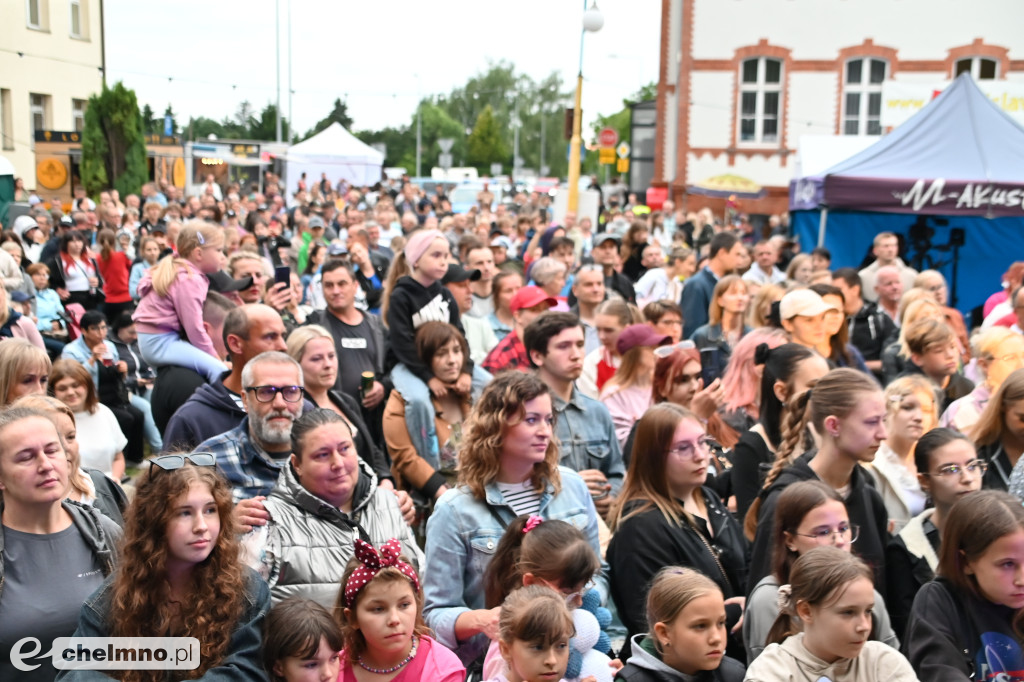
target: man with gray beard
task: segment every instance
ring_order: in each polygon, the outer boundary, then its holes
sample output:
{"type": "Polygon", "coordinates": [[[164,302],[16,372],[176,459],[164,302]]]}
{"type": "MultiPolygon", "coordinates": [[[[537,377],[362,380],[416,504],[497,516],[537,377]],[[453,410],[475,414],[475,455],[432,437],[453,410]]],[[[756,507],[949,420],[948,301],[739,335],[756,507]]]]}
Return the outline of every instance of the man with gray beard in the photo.
{"type": "Polygon", "coordinates": [[[252,358],[242,369],[242,399],[247,414],[238,427],[208,439],[197,446],[194,451],[215,454],[217,462],[217,468],[233,488],[233,497],[236,504],[236,517],[241,521],[246,518],[245,507],[260,502],[273,488],[291,453],[291,428],[293,423],[303,412],[303,377],[300,365],[287,354],[276,351],[266,351],[252,358]]]}

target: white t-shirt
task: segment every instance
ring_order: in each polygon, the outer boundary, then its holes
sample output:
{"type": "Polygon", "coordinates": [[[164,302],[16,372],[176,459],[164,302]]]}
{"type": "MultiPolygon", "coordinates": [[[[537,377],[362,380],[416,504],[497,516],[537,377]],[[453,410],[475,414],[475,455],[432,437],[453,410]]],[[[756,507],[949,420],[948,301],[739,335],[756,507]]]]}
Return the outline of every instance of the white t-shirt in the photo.
{"type": "Polygon", "coordinates": [[[112,465],[116,453],[123,451],[128,442],[111,410],[103,404],[97,404],[95,413],[75,412],[75,417],[81,462],[81,467],[98,469],[108,476],[113,476],[112,465]]]}

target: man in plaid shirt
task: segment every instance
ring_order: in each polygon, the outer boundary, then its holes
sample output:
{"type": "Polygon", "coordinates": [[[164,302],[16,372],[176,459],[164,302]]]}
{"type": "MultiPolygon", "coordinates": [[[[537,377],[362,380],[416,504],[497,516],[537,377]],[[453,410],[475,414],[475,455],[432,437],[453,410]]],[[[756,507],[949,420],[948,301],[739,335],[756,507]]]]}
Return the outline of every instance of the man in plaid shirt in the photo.
{"type": "Polygon", "coordinates": [[[557,300],[549,296],[539,287],[530,285],[520,288],[513,297],[510,303],[510,308],[514,321],[514,330],[506,335],[488,355],[481,366],[492,374],[509,369],[517,369],[523,371],[531,371],[531,365],[522,338],[523,331],[536,317],[557,305],[557,300]]]}

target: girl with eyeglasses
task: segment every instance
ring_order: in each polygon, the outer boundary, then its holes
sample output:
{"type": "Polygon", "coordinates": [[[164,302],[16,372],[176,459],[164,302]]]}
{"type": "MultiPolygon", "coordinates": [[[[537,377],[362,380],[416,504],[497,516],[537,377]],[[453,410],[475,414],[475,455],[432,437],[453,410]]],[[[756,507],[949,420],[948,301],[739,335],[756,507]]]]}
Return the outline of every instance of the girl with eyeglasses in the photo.
{"type": "MultiPolygon", "coordinates": [[[[136,495],[126,515],[125,534],[119,567],[83,604],[75,637],[197,637],[201,649],[198,669],[188,672],[192,677],[265,679],[260,652],[262,623],[270,604],[270,593],[264,580],[242,563],[232,512],[231,488],[217,472],[214,455],[206,453],[164,455],[149,460],[149,468],[138,478],[136,495]]],[[[110,671],[121,681],[164,681],[165,670],[110,671]]],[[[95,679],[94,671],[64,671],[61,680],[95,679]]]]}
{"type": "Polygon", "coordinates": [[[932,505],[909,521],[888,544],[886,555],[887,592],[890,612],[896,631],[903,635],[915,596],[923,585],[933,579],[938,568],[942,529],[954,504],[965,495],[980,490],[987,463],[979,458],[972,443],[963,435],[948,428],[937,428],[929,431],[919,439],[914,449],[914,456],[919,484],[932,505]]]}
{"type": "Polygon", "coordinates": [[[820,480],[834,489],[844,499],[851,522],[859,526],[858,553],[874,571],[876,588],[885,589],[884,549],[888,538],[888,515],[881,497],[871,484],[869,475],[860,464],[870,462],[887,435],[884,421],[885,411],[883,395],[873,378],[857,370],[842,368],[833,370],[822,378],[809,390],[796,397],[790,407],[777,459],[767,477],[765,487],[748,512],[748,518],[756,519],[756,532],[752,549],[748,586],[751,590],[762,578],[771,573],[772,541],[774,534],[774,512],[779,496],[790,485],[801,480],[820,480]],[[809,425],[821,437],[819,446],[794,459],[793,454],[809,425]]]}
{"type": "MultiPolygon", "coordinates": [[[[115,548],[122,535],[118,525],[95,508],[67,501],[73,469],[59,432],[47,413],[29,408],[9,407],[0,412],[0,589],[0,680],[53,680],[57,672],[46,654],[55,638],[73,634],[81,604],[113,570],[117,557],[115,548]],[[28,636],[40,641],[42,658],[26,659],[27,665],[38,666],[33,673],[14,667],[11,654],[15,644],[28,636]]],[[[20,648],[26,653],[32,651],[31,646],[20,648]]]]}
{"type": "MultiPolygon", "coordinates": [[[[583,604],[583,596],[594,587],[593,578],[601,569],[600,560],[582,532],[570,523],[559,520],[544,521],[540,516],[523,515],[515,519],[506,529],[499,542],[484,577],[485,604],[488,609],[501,606],[510,593],[519,587],[533,585],[546,586],[561,594],[570,610],[578,608],[583,604]]],[[[498,672],[507,673],[496,642],[492,641],[484,662],[483,679],[493,679],[498,672]]]]}
{"type": "Polygon", "coordinates": [[[965,496],[954,504],[944,525],[936,579],[924,585],[915,597],[904,641],[904,650],[919,678],[926,681],[1019,680],[1024,666],[1024,510],[1019,499],[1002,491],[982,490],[965,496]]]}
{"type": "MultiPolygon", "coordinates": [[[[775,512],[772,545],[772,573],[761,580],[749,594],[743,624],[743,631],[748,663],[753,661],[764,649],[770,631],[779,614],[778,598],[780,586],[789,584],[792,566],[801,555],[816,547],[832,545],[847,552],[854,551],[860,530],[855,524],[851,524],[844,501],[836,491],[821,481],[811,480],[791,484],[779,497],[775,512]]],[[[876,639],[898,649],[899,643],[891,625],[883,598],[876,589],[872,632],[877,634],[876,639]]],[[[795,618],[792,625],[799,631],[801,623],[795,618]]]]}
{"type": "MultiPolygon", "coordinates": [[[[917,682],[917,677],[909,662],[898,650],[870,638],[878,596],[872,586],[872,571],[862,560],[839,548],[824,546],[810,549],[795,561],[790,572],[790,583],[779,589],[779,615],[769,634],[769,643],[762,654],[749,665],[744,682],[917,682]]],[[[930,682],[938,678],[922,677],[930,682]]]]}
{"type": "MultiPolygon", "coordinates": [[[[645,588],[662,568],[673,565],[692,567],[713,579],[725,596],[730,613],[729,627],[733,635],[738,630],[742,609],[748,545],[739,526],[714,490],[705,486],[711,454],[703,423],[692,412],[672,403],[661,403],[650,408],[642,417],[637,427],[634,451],[620,495],[610,514],[613,536],[606,553],[611,570],[611,592],[621,619],[630,634],[620,658],[628,659],[629,639],[647,631],[645,588]]],[[[738,636],[730,636],[729,655],[742,660],[744,656],[743,645],[738,636]]]]}

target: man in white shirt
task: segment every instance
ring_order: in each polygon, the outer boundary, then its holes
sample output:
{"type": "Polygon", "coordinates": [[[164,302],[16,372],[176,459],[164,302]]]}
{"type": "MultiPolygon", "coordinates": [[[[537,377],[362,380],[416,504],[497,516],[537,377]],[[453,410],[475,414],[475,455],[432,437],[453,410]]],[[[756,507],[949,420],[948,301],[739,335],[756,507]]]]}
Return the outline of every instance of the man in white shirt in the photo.
{"type": "Polygon", "coordinates": [[[742,278],[749,283],[754,285],[758,288],[763,285],[781,283],[785,281],[786,275],[776,265],[778,258],[778,252],[775,244],[765,239],[755,244],[753,252],[754,262],[742,278]]]}
{"type": "Polygon", "coordinates": [[[898,257],[899,245],[897,236],[890,232],[882,232],[875,237],[873,244],[873,251],[876,261],[859,272],[862,283],[862,294],[865,300],[877,303],[878,299],[876,291],[878,272],[881,267],[895,267],[899,273],[902,284],[902,290],[906,291],[913,287],[914,280],[918,273],[907,265],[898,257]]]}

